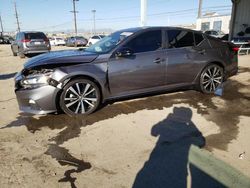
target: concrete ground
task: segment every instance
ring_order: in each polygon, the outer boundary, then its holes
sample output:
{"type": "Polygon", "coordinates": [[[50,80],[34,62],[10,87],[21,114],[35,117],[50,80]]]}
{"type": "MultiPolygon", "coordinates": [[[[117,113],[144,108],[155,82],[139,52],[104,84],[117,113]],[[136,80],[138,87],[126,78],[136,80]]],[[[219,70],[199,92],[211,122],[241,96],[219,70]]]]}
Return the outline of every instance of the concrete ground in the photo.
{"type": "MultiPolygon", "coordinates": [[[[188,157],[191,144],[198,146],[208,151],[213,156],[221,160],[250,177],[250,125],[250,55],[239,56],[239,74],[229,79],[225,85],[225,89],[222,97],[207,95],[194,91],[178,92],[119,102],[106,106],[95,113],[84,118],[73,118],[63,114],[39,116],[20,112],[15,98],[13,78],[16,72],[21,71],[24,62],[29,58],[22,59],[13,57],[9,45],[0,45],[0,52],[0,177],[1,187],[99,187],[109,188],[142,187],[193,187],[197,185],[202,188],[199,180],[195,178],[196,170],[188,166],[188,157]]],[[[210,188],[215,184],[203,179],[203,183],[210,188]]],[[[62,49],[66,47],[55,47],[54,49],[62,49]]]]}

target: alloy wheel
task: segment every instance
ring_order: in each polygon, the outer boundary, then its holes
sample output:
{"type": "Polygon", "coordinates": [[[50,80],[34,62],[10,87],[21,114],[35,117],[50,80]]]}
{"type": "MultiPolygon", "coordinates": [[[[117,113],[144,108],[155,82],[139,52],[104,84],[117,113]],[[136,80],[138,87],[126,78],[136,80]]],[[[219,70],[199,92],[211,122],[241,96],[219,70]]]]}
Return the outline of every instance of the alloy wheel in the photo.
{"type": "Polygon", "coordinates": [[[204,69],[204,70],[201,75],[200,80],[200,84],[201,90],[205,93],[211,93],[215,92],[216,89],[222,84],[223,80],[223,70],[220,66],[216,65],[211,65],[204,69]]]}
{"type": "Polygon", "coordinates": [[[100,96],[98,87],[92,82],[88,80],[80,79],[82,80],[77,80],[69,83],[62,94],[61,101],[61,106],[64,111],[68,114],[72,115],[83,114],[89,114],[95,110],[99,104],[100,100],[100,96]]]}

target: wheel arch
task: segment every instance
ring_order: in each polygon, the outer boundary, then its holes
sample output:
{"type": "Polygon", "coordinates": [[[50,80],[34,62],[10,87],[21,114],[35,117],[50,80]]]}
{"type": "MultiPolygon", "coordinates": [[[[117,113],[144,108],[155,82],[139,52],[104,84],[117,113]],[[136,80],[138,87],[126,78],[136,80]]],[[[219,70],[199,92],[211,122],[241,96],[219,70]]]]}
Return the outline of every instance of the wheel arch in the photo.
{"type": "Polygon", "coordinates": [[[211,61],[207,63],[206,63],[200,70],[198,74],[197,74],[195,79],[194,82],[195,83],[197,84],[199,81],[200,76],[204,69],[210,65],[213,64],[215,64],[219,66],[223,69],[224,74],[225,76],[225,66],[222,62],[218,61],[211,61]]]}
{"type": "MultiPolygon", "coordinates": [[[[100,91],[101,102],[103,102],[104,96],[104,87],[102,87],[102,86],[99,79],[98,79],[91,75],[85,74],[76,74],[74,75],[70,75],[66,77],[60,81],[62,84],[62,88],[69,82],[73,80],[82,78],[83,79],[87,79],[95,83],[99,89],[100,91]]],[[[60,91],[57,93],[56,98],[56,107],[58,111],[62,111],[61,107],[60,106],[60,97],[62,93],[63,90],[61,88],[60,91]]]]}

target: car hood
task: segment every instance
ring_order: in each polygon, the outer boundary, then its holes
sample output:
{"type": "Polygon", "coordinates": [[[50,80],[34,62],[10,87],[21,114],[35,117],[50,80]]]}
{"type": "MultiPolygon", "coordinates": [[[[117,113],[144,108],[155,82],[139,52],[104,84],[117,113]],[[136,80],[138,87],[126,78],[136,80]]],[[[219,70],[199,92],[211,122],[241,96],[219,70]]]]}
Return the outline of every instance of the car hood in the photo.
{"type": "Polygon", "coordinates": [[[49,52],[32,58],[25,63],[24,66],[25,69],[30,69],[35,67],[48,66],[62,66],[68,64],[74,64],[89,63],[96,59],[98,56],[99,55],[94,53],[88,52],[86,52],[82,50],[65,50],[61,51],[49,52]]]}

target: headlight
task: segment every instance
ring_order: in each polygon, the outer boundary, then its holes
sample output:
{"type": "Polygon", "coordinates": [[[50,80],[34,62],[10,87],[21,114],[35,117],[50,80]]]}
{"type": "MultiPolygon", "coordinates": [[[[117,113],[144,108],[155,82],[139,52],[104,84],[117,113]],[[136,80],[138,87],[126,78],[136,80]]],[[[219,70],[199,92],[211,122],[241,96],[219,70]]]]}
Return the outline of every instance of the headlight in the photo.
{"type": "Polygon", "coordinates": [[[34,88],[39,87],[45,85],[49,84],[48,83],[48,80],[51,76],[52,72],[49,73],[43,74],[27,75],[29,76],[27,76],[20,82],[23,87],[26,88],[34,88]]]}

